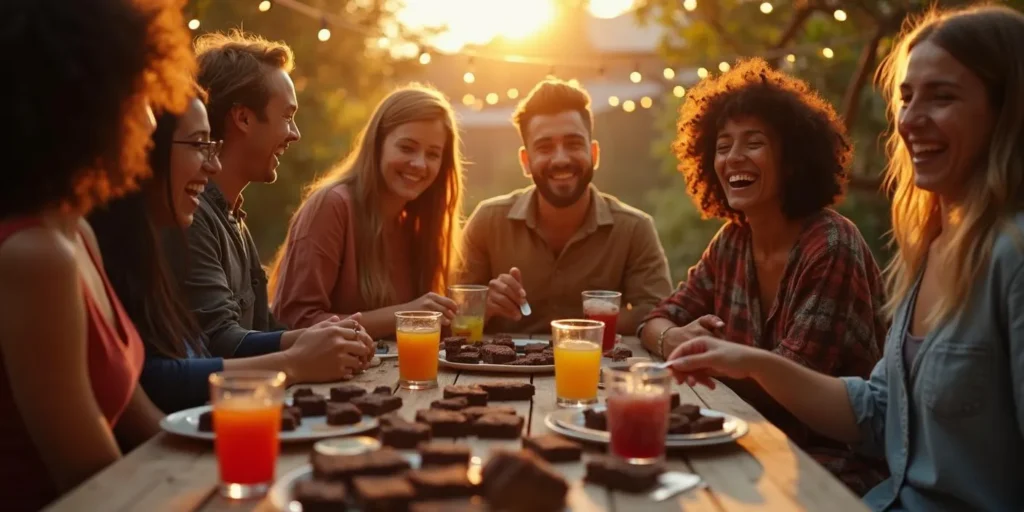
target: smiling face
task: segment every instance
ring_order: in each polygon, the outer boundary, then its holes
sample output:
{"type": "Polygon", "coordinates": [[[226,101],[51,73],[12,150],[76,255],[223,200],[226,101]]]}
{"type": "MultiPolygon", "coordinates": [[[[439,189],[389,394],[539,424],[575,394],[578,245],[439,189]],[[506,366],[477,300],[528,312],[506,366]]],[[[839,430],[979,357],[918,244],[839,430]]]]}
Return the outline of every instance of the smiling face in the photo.
{"type": "Polygon", "coordinates": [[[520,152],[520,160],[525,173],[532,178],[542,199],[558,209],[572,206],[584,196],[592,180],[599,153],[597,142],[591,141],[587,127],[580,113],[574,110],[568,110],[552,115],[536,115],[530,119],[524,131],[527,137],[526,145],[520,152]]]}
{"type": "Polygon", "coordinates": [[[443,121],[439,120],[416,121],[399,125],[386,136],[383,143],[381,158],[381,169],[383,180],[389,193],[405,202],[411,201],[419,197],[436,179],[439,174],[448,137],[448,131],[443,121]]]}
{"type": "Polygon", "coordinates": [[[188,144],[188,142],[210,142],[210,128],[205,107],[199,99],[193,99],[179,119],[173,134],[170,156],[169,177],[158,190],[158,196],[149,202],[158,208],[156,218],[164,220],[164,224],[186,227],[192,223],[194,213],[199,204],[199,197],[211,177],[221,170],[220,163],[215,155],[208,160],[205,155],[208,148],[197,144],[188,144]],[[171,201],[168,205],[168,195],[171,201]]]}
{"type": "Polygon", "coordinates": [[[899,114],[897,129],[911,157],[916,186],[951,198],[959,195],[972,171],[984,161],[995,119],[984,84],[979,78],[942,48],[926,40],[914,47],[910,53],[905,80],[899,85],[902,104],[899,114]]]}
{"type": "Polygon", "coordinates": [[[291,143],[300,140],[301,135],[294,120],[298,107],[294,85],[287,72],[281,69],[268,70],[265,78],[269,96],[262,118],[246,108],[239,126],[245,134],[245,152],[247,163],[246,167],[249,171],[248,181],[254,182],[273,183],[277,177],[276,171],[280,163],[280,158],[291,143]]]}
{"type": "Polygon", "coordinates": [[[749,215],[767,207],[781,210],[780,175],[781,154],[777,140],[772,130],[759,119],[752,117],[742,117],[728,120],[718,132],[715,145],[714,169],[721,185],[725,192],[729,206],[745,215],[749,215]]]}

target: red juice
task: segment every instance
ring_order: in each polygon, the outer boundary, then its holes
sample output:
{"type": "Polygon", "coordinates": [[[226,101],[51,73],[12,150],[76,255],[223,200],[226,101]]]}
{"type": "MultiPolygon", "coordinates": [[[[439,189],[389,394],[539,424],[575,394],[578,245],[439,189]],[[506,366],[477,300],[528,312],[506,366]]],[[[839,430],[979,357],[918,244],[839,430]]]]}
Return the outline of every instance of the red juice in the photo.
{"type": "Polygon", "coordinates": [[[281,406],[251,407],[236,407],[220,405],[213,409],[213,422],[216,435],[214,444],[222,481],[233,484],[265,484],[273,481],[279,446],[278,438],[281,419],[281,406]]]}
{"type": "Polygon", "coordinates": [[[607,419],[610,436],[610,447],[613,455],[628,459],[658,459],[664,454],[668,425],[670,398],[668,394],[614,394],[607,397],[607,419]]]}
{"type": "Polygon", "coordinates": [[[584,302],[583,307],[585,317],[589,320],[602,321],[605,325],[602,341],[602,351],[607,351],[613,349],[615,344],[619,307],[605,301],[598,299],[590,299],[584,302]]]}

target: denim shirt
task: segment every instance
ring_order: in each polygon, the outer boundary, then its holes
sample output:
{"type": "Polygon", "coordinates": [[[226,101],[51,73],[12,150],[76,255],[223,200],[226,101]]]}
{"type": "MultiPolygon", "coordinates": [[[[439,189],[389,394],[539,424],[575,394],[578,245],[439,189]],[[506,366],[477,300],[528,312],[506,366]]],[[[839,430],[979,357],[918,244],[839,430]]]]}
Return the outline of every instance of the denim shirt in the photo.
{"type": "MultiPolygon", "coordinates": [[[[843,377],[860,431],[863,451],[885,455],[892,475],[863,498],[873,510],[948,511],[961,510],[1024,511],[1024,318],[1024,254],[1017,238],[1005,232],[996,238],[989,267],[983,270],[958,315],[928,332],[910,369],[904,364],[903,347],[920,281],[895,314],[882,360],[875,367],[869,379],[843,377]]],[[[1018,228],[1024,228],[1024,213],[1013,219],[1018,228]]]]}

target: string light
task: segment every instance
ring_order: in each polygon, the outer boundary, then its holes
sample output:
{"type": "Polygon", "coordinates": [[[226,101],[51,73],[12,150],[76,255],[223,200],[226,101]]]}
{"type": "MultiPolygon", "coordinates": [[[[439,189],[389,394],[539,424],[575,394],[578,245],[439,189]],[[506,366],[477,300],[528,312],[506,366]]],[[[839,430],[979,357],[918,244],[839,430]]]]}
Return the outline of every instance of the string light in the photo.
{"type": "Polygon", "coordinates": [[[425,65],[429,64],[431,62],[432,58],[430,53],[423,50],[420,54],[418,59],[420,64],[425,65]]]}
{"type": "Polygon", "coordinates": [[[326,17],[321,19],[321,27],[317,35],[319,41],[324,42],[328,41],[331,37],[331,31],[328,25],[326,17]]]}
{"type": "Polygon", "coordinates": [[[826,47],[821,50],[822,55],[826,58],[830,59],[834,57],[834,53],[832,49],[827,47],[826,47]]]}
{"type": "Polygon", "coordinates": [[[464,95],[462,100],[463,104],[467,106],[471,106],[474,105],[475,101],[476,101],[474,95],[470,94],[465,94],[467,95],[464,95]]]}
{"type": "Polygon", "coordinates": [[[685,0],[683,3],[683,7],[688,11],[692,11],[696,9],[697,7],[697,1],[695,0],[685,0]]]}
{"type": "Polygon", "coordinates": [[[486,95],[486,101],[489,105],[493,105],[497,103],[499,99],[499,97],[497,93],[495,93],[491,92],[486,95]]]}
{"type": "Polygon", "coordinates": [[[771,3],[767,2],[764,2],[760,4],[760,11],[765,14],[769,14],[773,11],[773,7],[771,3]]]}
{"type": "Polygon", "coordinates": [[[724,73],[730,70],[731,68],[730,64],[727,62],[723,61],[721,62],[720,62],[718,67],[720,71],[724,73]]]}
{"type": "Polygon", "coordinates": [[[468,70],[464,74],[463,79],[465,83],[470,84],[475,83],[475,75],[473,72],[473,62],[474,62],[471,56],[468,61],[468,70]]]}
{"type": "Polygon", "coordinates": [[[259,5],[258,8],[260,12],[266,12],[270,10],[272,6],[272,2],[269,0],[262,0],[259,5]]]}
{"type": "Polygon", "coordinates": [[[699,67],[697,71],[697,74],[700,79],[704,79],[708,77],[709,73],[707,69],[703,67],[699,67]]]}
{"type": "Polygon", "coordinates": [[[840,9],[838,9],[833,12],[834,18],[838,21],[845,21],[847,18],[847,14],[844,10],[840,9]]]}
{"type": "Polygon", "coordinates": [[[641,98],[640,103],[641,107],[646,109],[651,107],[653,104],[653,99],[647,96],[645,96],[641,98]]]}
{"type": "Polygon", "coordinates": [[[788,54],[786,57],[786,61],[790,63],[795,63],[796,57],[794,54],[788,54]]]}
{"type": "Polygon", "coordinates": [[[673,88],[673,95],[678,98],[682,98],[685,94],[685,89],[682,85],[678,85],[673,88]]]}
{"type": "Polygon", "coordinates": [[[610,96],[608,100],[609,105],[612,107],[617,107],[620,103],[620,99],[616,96],[610,96]]]}
{"type": "Polygon", "coordinates": [[[642,80],[642,74],[638,71],[633,71],[630,75],[630,80],[634,83],[640,83],[642,80]]]}
{"type": "Polygon", "coordinates": [[[200,29],[199,28],[201,24],[199,20],[197,19],[191,19],[188,23],[188,28],[194,31],[198,29],[200,29]]]}
{"type": "Polygon", "coordinates": [[[507,94],[508,98],[513,100],[517,98],[519,95],[519,91],[515,88],[510,88],[507,92],[507,94]]]}
{"type": "Polygon", "coordinates": [[[633,100],[628,100],[624,102],[623,101],[622,106],[623,110],[628,113],[634,111],[636,107],[636,106],[633,100]]]}
{"type": "Polygon", "coordinates": [[[675,72],[672,68],[666,67],[663,71],[663,75],[666,80],[672,80],[675,76],[675,72]]]}

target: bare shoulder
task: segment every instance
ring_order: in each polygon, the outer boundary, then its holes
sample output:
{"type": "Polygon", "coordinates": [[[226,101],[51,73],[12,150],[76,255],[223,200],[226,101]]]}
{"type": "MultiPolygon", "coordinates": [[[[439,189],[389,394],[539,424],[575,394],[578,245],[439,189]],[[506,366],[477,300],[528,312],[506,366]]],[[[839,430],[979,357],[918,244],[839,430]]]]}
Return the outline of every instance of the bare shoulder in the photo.
{"type": "Polygon", "coordinates": [[[74,243],[54,230],[40,226],[26,229],[8,237],[0,247],[0,280],[6,285],[27,281],[26,277],[75,275],[77,272],[74,243]]]}

